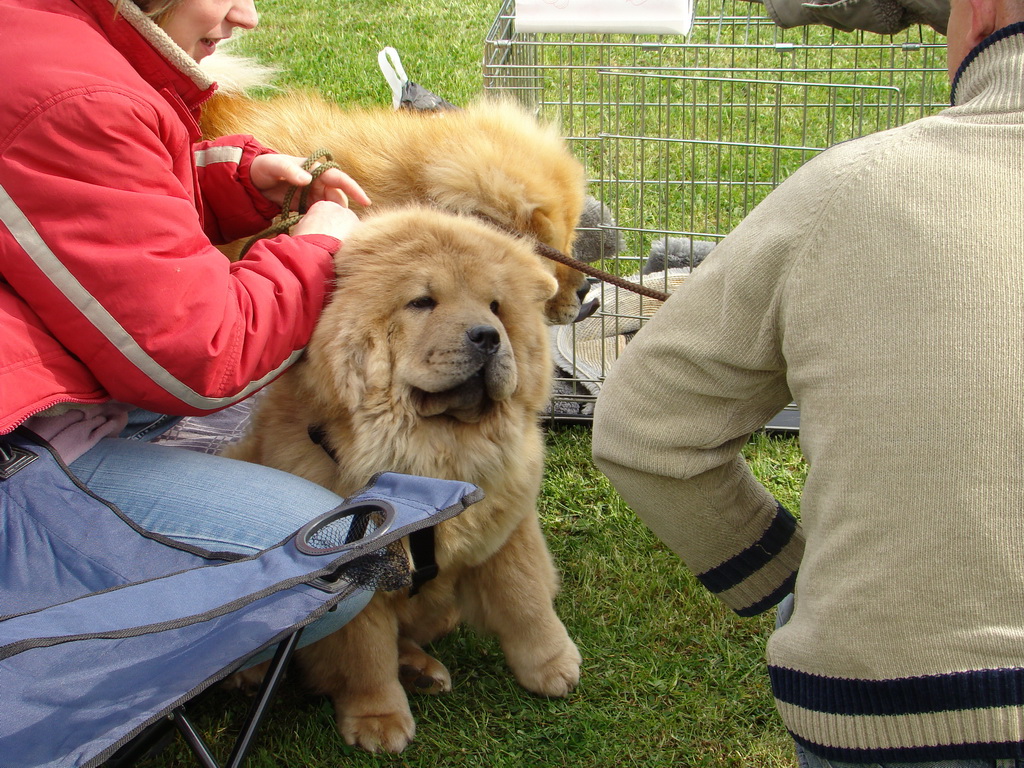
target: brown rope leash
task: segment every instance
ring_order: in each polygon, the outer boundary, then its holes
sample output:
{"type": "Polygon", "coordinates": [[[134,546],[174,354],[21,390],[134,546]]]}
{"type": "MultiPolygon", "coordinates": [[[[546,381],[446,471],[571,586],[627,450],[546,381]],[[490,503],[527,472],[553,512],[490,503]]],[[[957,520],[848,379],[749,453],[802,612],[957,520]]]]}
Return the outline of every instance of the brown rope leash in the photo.
{"type": "Polygon", "coordinates": [[[313,177],[309,184],[300,188],[295,185],[289,187],[282,202],[281,213],[276,216],[268,227],[251,237],[243,246],[240,253],[240,258],[259,240],[276,236],[288,232],[302,217],[308,209],[308,195],[315,179],[330,168],[339,168],[338,164],[333,161],[333,157],[327,149],[318,149],[309,156],[302,164],[302,168],[310,173],[313,177]],[[295,192],[301,189],[296,211],[291,210],[295,192]]]}
{"type": "MultiPolygon", "coordinates": [[[[668,299],[669,294],[628,280],[597,268],[570,256],[541,241],[537,240],[534,245],[536,251],[539,255],[562,264],[582,273],[629,291],[663,302],[668,299]]],[[[241,249],[240,256],[244,255],[257,241],[288,232],[301,218],[307,210],[307,197],[312,185],[312,179],[310,184],[301,188],[300,196],[296,212],[291,210],[292,200],[298,187],[293,185],[287,191],[283,200],[281,213],[275,217],[268,227],[250,238],[241,249]]],[[[321,148],[312,153],[302,164],[302,168],[310,172],[314,180],[325,171],[332,168],[339,168],[329,151],[321,148]],[[321,159],[325,159],[317,165],[321,159]]],[[[508,228],[488,217],[479,216],[501,230],[518,237],[524,234],[508,228]]]]}
{"type": "Polygon", "coordinates": [[[668,299],[669,294],[625,279],[589,265],[563,253],[544,243],[537,241],[535,245],[536,252],[546,258],[563,264],[592,277],[632,292],[663,302],[668,299]]]}
{"type": "MultiPolygon", "coordinates": [[[[669,294],[625,279],[621,277],[599,269],[566,254],[539,240],[535,240],[534,246],[535,252],[544,257],[562,264],[582,273],[637,294],[663,302],[668,299],[669,294]]],[[[483,214],[477,214],[478,217],[502,231],[516,237],[526,237],[526,234],[506,226],[490,217],[483,214]]]]}

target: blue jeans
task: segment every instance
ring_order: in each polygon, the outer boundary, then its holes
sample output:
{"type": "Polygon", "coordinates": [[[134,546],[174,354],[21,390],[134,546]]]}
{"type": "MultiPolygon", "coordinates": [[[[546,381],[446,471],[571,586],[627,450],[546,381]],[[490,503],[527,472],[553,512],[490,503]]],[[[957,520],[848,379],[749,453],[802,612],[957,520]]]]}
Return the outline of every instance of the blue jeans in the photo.
{"type": "MultiPolygon", "coordinates": [[[[799,768],[1024,768],[1024,760],[1008,759],[960,759],[918,762],[854,763],[825,759],[809,751],[800,744],[796,742],[796,753],[799,768]]],[[[777,607],[776,627],[782,627],[792,616],[794,597],[791,593],[777,607]]]]}
{"type": "MultiPolygon", "coordinates": [[[[342,498],[318,485],[290,474],[262,466],[134,439],[108,438],[70,464],[71,471],[93,492],[114,504],[143,528],[209,550],[249,554],[279,543],[309,521],[341,504],[342,498]]],[[[344,625],[363,608],[373,595],[371,590],[361,590],[305,629],[300,644],[305,645],[323,637],[344,625]]]]}

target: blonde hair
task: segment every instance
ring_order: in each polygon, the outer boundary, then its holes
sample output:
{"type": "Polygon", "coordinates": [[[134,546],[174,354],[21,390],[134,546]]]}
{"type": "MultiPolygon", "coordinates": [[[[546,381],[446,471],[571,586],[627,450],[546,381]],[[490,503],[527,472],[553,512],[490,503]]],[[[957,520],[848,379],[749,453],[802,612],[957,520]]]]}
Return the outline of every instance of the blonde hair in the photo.
{"type": "MultiPolygon", "coordinates": [[[[145,14],[159,24],[160,21],[172,10],[183,1],[181,0],[134,0],[134,4],[145,14]]],[[[117,0],[114,7],[119,11],[124,4],[133,0],[117,0]]]]}

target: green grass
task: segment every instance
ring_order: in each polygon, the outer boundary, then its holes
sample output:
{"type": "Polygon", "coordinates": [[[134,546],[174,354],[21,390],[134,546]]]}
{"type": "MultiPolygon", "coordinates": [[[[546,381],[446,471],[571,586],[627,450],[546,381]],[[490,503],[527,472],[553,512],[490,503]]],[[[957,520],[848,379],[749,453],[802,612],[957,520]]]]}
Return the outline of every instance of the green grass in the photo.
{"type": "MultiPolygon", "coordinates": [[[[588,428],[552,428],[540,511],[550,546],[564,579],[557,609],[584,655],[582,683],[570,699],[550,701],[532,696],[514,684],[495,642],[463,628],[439,643],[433,651],[453,672],[454,690],[446,696],[413,698],[412,707],[419,726],[416,740],[401,756],[369,755],[346,747],[335,731],[328,701],[306,696],[293,680],[279,696],[249,765],[255,768],[365,766],[517,768],[534,765],[591,768],[696,766],[777,768],[793,765],[792,744],[774,709],[762,656],[773,618],[739,619],[717,602],[627,508],[591,462],[588,428]]],[[[921,94],[912,74],[879,72],[877,51],[842,53],[829,32],[823,48],[796,53],[690,47],[640,48],[629,40],[596,49],[551,45],[540,54],[552,56],[536,74],[548,100],[538,112],[561,122],[595,181],[594,190],[614,208],[621,224],[639,231],[629,239],[632,258],[645,257],[651,230],[726,232],[764,192],[808,157],[807,152],[758,149],[747,153],[678,143],[678,139],[706,137],[785,145],[827,143],[878,125],[858,124],[878,117],[881,107],[832,104],[820,87],[783,89],[795,106],[775,111],[780,89],[769,86],[725,87],[721,82],[637,81],[636,76],[596,76],[593,67],[630,64],[760,72],[767,79],[845,78],[880,85],[909,79],[905,98],[915,103],[942,102],[944,94],[921,94]],[[612,127],[626,139],[596,139],[612,127]],[[740,181],[735,191],[717,183],[726,177],[740,181]]],[[[388,44],[398,49],[410,78],[456,104],[465,103],[482,92],[484,42],[498,9],[498,0],[441,0],[333,2],[322,0],[260,0],[261,28],[241,39],[238,49],[282,68],[281,85],[315,88],[340,103],[389,105],[392,95],[377,66],[377,52],[388,44]]],[[[796,438],[757,434],[744,450],[753,471],[786,506],[797,512],[806,469],[796,438]]],[[[195,703],[191,714],[223,757],[248,704],[241,694],[215,689],[195,703]]],[[[150,768],[172,768],[194,764],[177,744],[145,764],[150,768]]],[[[736,23],[705,42],[750,42],[734,35],[751,32],[736,23]]],[[[755,34],[781,41],[780,30],[758,30],[755,34]]]]}
{"type": "Polygon", "coordinates": [[[457,104],[466,102],[481,90],[481,49],[495,9],[483,0],[455,3],[444,0],[417,0],[411,3],[397,3],[392,0],[362,0],[358,3],[333,0],[259,0],[260,27],[241,37],[235,49],[281,67],[280,85],[314,88],[330,98],[343,103],[371,105],[391,103],[391,91],[377,65],[377,53],[387,45],[397,48],[409,78],[457,104]]]}

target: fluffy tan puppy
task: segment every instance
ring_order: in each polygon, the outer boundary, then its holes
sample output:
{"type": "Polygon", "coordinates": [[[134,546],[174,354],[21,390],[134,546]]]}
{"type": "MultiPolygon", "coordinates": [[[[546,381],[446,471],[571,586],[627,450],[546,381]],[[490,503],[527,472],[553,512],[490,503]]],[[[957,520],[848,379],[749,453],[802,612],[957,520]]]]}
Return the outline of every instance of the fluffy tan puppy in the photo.
{"type": "Polygon", "coordinates": [[[338,729],[348,743],[373,751],[399,752],[413,739],[415,727],[403,686],[435,694],[451,689],[450,675],[421,648],[465,620],[498,637],[511,672],[526,689],[544,696],[567,696],[578,682],[580,655],[552,607],[559,581],[540,529],[535,504],[541,481],[544,448],[537,414],[548,399],[552,367],[543,307],[556,291],[556,281],[539,263],[528,241],[510,236],[477,219],[418,207],[372,215],[347,241],[337,261],[337,290],[322,316],[303,358],[265,391],[257,405],[248,435],[228,455],[294,472],[346,496],[364,485],[373,474],[385,470],[473,482],[483,489],[486,498],[436,528],[436,558],[441,571],[413,597],[406,591],[378,592],[364,610],[338,632],[301,651],[298,658],[308,684],[333,698],[338,729]],[[311,425],[325,435],[321,444],[310,440],[311,425]]]}
{"type": "MultiPolygon", "coordinates": [[[[416,202],[433,205],[450,212],[482,216],[510,230],[530,236],[569,255],[585,197],[584,171],[554,127],[541,124],[523,109],[509,102],[484,100],[462,110],[426,114],[408,110],[343,108],[313,93],[295,92],[260,101],[235,93],[218,94],[204,107],[202,126],[205,135],[249,134],[279,151],[304,157],[321,148],[329,150],[338,164],[364,187],[376,206],[390,206],[416,202]]],[[[576,319],[588,287],[582,273],[553,261],[543,260],[558,282],[558,291],[547,303],[546,312],[551,324],[566,324],[576,319]]],[[[232,68],[244,68],[247,62],[221,57],[213,65],[213,76],[228,78],[232,68]]]]}

